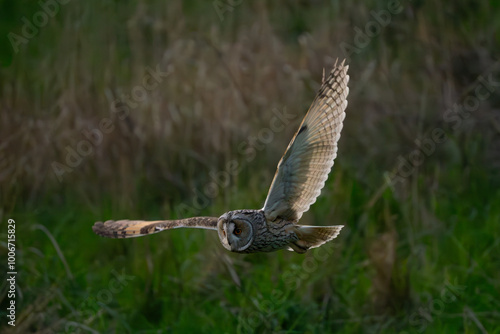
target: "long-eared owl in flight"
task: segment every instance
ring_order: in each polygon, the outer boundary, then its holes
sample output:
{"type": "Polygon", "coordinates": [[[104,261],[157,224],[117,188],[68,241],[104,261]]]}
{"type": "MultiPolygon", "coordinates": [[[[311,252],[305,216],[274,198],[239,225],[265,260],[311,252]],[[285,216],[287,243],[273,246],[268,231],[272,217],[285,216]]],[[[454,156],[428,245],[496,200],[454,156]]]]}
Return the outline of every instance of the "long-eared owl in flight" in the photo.
{"type": "Polygon", "coordinates": [[[111,238],[126,238],[143,236],[174,228],[199,228],[216,230],[223,247],[230,251],[240,253],[270,252],[282,249],[287,249],[304,254],[308,249],[318,247],[336,237],[343,226],[307,226],[298,224],[301,217],[317,199],[327,179],[337,153],[337,145],[343,125],[347,103],[349,77],[347,73],[348,67],[343,61],[340,65],[336,63],[327,78],[323,78],[323,82],[317,95],[281,159],[262,209],[256,210],[250,209],[229,211],[218,217],[197,217],[175,220],[144,221],[140,220],[109,220],[105,222],[96,222],[92,230],[99,235],[111,238]]]}

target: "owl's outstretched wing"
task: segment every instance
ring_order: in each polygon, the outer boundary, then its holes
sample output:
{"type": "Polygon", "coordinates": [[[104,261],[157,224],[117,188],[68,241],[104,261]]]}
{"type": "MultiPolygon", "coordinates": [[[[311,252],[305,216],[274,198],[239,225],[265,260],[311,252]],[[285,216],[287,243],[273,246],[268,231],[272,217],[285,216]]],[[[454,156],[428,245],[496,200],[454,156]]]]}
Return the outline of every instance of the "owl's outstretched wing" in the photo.
{"type": "Polygon", "coordinates": [[[151,234],[174,228],[197,228],[217,230],[218,217],[194,217],[185,219],[177,220],[151,221],[131,220],[121,220],[115,221],[109,220],[105,222],[96,222],[92,228],[95,233],[101,236],[112,238],[126,238],[137,237],[151,234]]]}
{"type": "Polygon", "coordinates": [[[327,79],[323,81],[322,85],[315,99],[279,163],[263,209],[268,221],[273,221],[278,217],[288,220],[298,220],[316,200],[320,193],[331,169],[337,153],[337,144],[343,124],[347,102],[349,76],[347,74],[348,66],[343,62],[339,65],[335,64],[327,79]]]}

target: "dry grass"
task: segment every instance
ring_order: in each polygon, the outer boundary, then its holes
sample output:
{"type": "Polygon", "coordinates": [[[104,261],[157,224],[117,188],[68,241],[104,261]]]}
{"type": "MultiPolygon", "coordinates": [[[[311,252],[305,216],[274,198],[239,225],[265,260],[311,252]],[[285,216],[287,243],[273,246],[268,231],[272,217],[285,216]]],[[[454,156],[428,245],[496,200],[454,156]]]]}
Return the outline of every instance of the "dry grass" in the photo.
{"type": "MultiPolygon", "coordinates": [[[[2,197],[15,192],[20,198],[34,200],[43,194],[44,189],[76,188],[91,196],[88,179],[99,180],[101,191],[120,195],[123,204],[134,199],[135,188],[122,182],[147,171],[146,180],[186,194],[190,187],[185,180],[198,184],[204,176],[199,170],[220,169],[238,153],[237,145],[269,123],[272,108],[285,108],[300,117],[310,102],[321,78],[322,69],[330,67],[337,57],[344,58],[339,46],[343,42],[354,44],[354,31],[351,26],[363,27],[366,22],[373,20],[368,11],[384,9],[381,2],[371,7],[358,4],[330,6],[323,10],[310,4],[284,6],[278,17],[277,8],[267,8],[261,3],[240,5],[224,15],[225,20],[221,23],[210,6],[202,5],[192,11],[208,11],[206,17],[190,16],[188,6],[138,3],[124,6],[76,4],[62,8],[65,12],[41,32],[14,61],[3,80],[1,125],[3,166],[1,175],[2,197]],[[99,121],[113,114],[112,102],[141,85],[146,74],[145,68],[158,66],[174,71],[122,120],[112,117],[114,129],[73,172],[64,174],[62,183],[58,182],[51,165],[54,161],[64,163],[68,146],[75,149],[80,141],[85,140],[82,130],[99,128],[99,121]],[[115,15],[117,23],[107,26],[109,15],[115,15]],[[303,21],[302,32],[289,30],[303,21]],[[350,23],[349,15],[359,13],[350,23]],[[49,43],[50,52],[42,47],[49,43]]],[[[446,8],[431,18],[424,17],[427,7],[407,4],[401,14],[394,15],[390,24],[351,60],[351,81],[350,110],[341,148],[342,164],[356,165],[363,175],[374,161],[381,161],[377,174],[394,166],[396,156],[411,149],[415,140],[440,123],[443,111],[460,99],[470,84],[493,63],[493,50],[486,47],[495,42],[484,30],[482,40],[470,40],[478,33],[473,30],[455,31],[454,24],[445,22],[446,8]]],[[[268,158],[279,154],[293,130],[292,126],[266,154],[267,167],[272,169],[276,161],[268,158]]],[[[488,121],[489,100],[478,116],[470,121],[488,132],[493,130],[488,121]]]]}

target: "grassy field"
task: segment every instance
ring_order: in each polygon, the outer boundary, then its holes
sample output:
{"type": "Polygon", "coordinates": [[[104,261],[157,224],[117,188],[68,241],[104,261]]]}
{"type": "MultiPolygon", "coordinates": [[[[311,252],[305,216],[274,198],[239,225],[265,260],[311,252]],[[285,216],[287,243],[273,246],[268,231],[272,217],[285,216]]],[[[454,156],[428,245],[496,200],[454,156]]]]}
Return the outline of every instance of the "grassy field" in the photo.
{"type": "Polygon", "coordinates": [[[9,284],[4,278],[0,292],[1,333],[500,333],[500,16],[500,7],[495,1],[405,1],[399,2],[281,1],[113,1],[59,2],[1,1],[0,116],[0,245],[2,272],[8,273],[8,219],[16,220],[16,327],[8,326],[9,284]],[[176,230],[140,239],[114,240],[97,237],[90,228],[95,221],[121,218],[164,219],[203,215],[218,216],[231,209],[261,208],[279,160],[320,85],[323,69],[329,69],[337,58],[348,58],[350,79],[349,103],[336,162],[320,198],[302,218],[302,224],[347,226],[335,241],[304,255],[283,251],[267,254],[241,255],[225,252],[214,232],[201,230],[176,230]],[[283,130],[269,131],[273,117],[282,119],[283,130]],[[238,173],[229,172],[228,164],[238,162],[238,173]]]}

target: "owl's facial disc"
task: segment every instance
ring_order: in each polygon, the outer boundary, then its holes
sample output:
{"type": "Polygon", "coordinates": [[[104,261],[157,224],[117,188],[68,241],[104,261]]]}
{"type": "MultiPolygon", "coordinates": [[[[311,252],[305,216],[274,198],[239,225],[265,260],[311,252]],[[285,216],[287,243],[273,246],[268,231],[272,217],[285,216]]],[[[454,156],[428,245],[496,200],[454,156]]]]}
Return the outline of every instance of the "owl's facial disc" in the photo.
{"type": "Polygon", "coordinates": [[[230,217],[226,214],[225,214],[219,218],[218,225],[218,233],[221,242],[226,249],[234,252],[243,251],[249,247],[253,240],[253,226],[245,217],[236,215],[230,217]]]}

